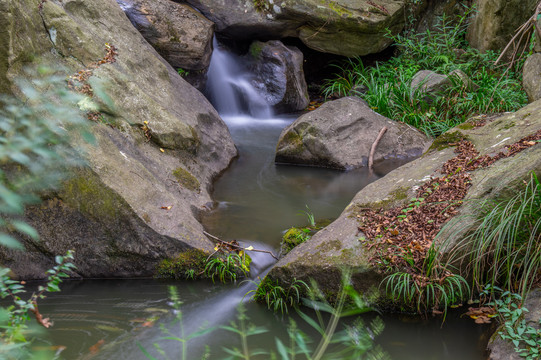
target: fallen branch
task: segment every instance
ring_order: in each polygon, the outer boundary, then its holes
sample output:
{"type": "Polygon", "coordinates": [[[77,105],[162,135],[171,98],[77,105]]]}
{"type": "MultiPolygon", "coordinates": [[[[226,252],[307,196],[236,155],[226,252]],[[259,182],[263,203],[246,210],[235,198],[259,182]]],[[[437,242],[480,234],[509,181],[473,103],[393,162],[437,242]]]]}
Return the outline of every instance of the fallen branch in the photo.
{"type": "Polygon", "coordinates": [[[368,167],[370,172],[372,171],[373,165],[373,159],[375,152],[377,146],[383,135],[384,135],[388,128],[387,127],[383,127],[380,131],[377,137],[371,147],[370,154],[369,153],[368,167]]]}
{"type": "Polygon", "coordinates": [[[247,248],[241,247],[243,246],[238,245],[222,240],[215,236],[205,231],[203,231],[204,234],[213,239],[239,250],[256,252],[267,253],[271,255],[274,259],[279,260],[279,258],[274,255],[271,251],[255,249],[251,248],[251,246],[247,248]]]}

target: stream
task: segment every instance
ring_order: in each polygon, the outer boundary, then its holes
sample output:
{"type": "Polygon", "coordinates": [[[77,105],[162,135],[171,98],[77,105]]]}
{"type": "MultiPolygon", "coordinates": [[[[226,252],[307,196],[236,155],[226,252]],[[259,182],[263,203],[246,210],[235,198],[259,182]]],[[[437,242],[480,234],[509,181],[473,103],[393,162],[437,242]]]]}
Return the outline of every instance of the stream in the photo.
{"type": "MultiPolygon", "coordinates": [[[[371,175],[364,168],[347,172],[306,167],[274,165],[274,151],[281,130],[295,119],[296,115],[275,115],[250,84],[250,75],[242,68],[242,59],[216,44],[208,76],[208,96],[228,125],[239,152],[239,157],[216,183],[213,195],[217,207],[203,218],[203,223],[209,232],[226,240],[236,239],[243,244],[278,253],[281,236],[288,227],[307,225],[307,219],[303,211],[312,212],[317,220],[336,218],[360,189],[397,167],[399,163],[381,163],[371,175]]],[[[175,314],[169,301],[168,285],[175,285],[182,302],[182,320],[184,335],[206,327],[218,327],[237,320],[239,303],[243,303],[251,323],[268,328],[270,332],[250,338],[250,346],[275,350],[275,336],[284,340],[289,318],[271,312],[263,305],[249,301],[247,293],[255,288],[252,281],[224,285],[208,281],[186,282],[143,279],[69,281],[62,284],[62,293],[52,294],[40,304],[40,311],[54,321],[54,326],[36,343],[36,347],[54,347],[63,359],[81,359],[147,359],[141,347],[157,358],[162,358],[153,344],[157,343],[173,359],[180,359],[181,345],[178,341],[164,339],[162,326],[176,336],[180,336],[179,323],[172,324],[175,314]]],[[[451,313],[443,325],[441,318],[422,318],[381,314],[386,330],[375,340],[395,360],[442,359],[483,360],[489,327],[475,325],[472,320],[460,317],[460,313],[451,313]]],[[[187,359],[199,359],[207,346],[212,350],[208,359],[221,359],[227,356],[221,348],[239,346],[239,340],[230,332],[219,329],[188,342],[187,359]]],[[[269,254],[252,253],[252,279],[265,274],[275,261],[269,254]]],[[[318,341],[317,335],[294,313],[293,318],[302,330],[318,341]]],[[[365,314],[366,323],[378,314],[365,314]]]]}

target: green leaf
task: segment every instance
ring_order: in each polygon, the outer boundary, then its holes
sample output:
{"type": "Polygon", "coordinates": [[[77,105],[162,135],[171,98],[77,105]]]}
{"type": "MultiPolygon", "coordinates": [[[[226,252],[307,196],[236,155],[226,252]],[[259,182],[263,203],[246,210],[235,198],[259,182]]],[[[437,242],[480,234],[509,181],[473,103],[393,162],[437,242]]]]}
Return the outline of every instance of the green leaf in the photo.
{"type": "Polygon", "coordinates": [[[39,239],[39,235],[37,231],[31,226],[25,222],[16,220],[12,220],[14,221],[11,221],[11,225],[18,231],[30,237],[34,240],[38,240],[39,239]]]}
{"type": "Polygon", "coordinates": [[[24,246],[17,240],[11,236],[10,236],[6,234],[0,234],[0,245],[2,245],[8,248],[20,250],[24,250],[24,246]]]}

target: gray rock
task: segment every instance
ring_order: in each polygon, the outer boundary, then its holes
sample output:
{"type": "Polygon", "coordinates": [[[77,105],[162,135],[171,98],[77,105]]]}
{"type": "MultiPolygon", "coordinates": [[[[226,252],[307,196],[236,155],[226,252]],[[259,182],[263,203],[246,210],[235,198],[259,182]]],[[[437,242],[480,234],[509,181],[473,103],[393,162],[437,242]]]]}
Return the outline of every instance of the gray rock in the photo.
{"type": "Polygon", "coordinates": [[[523,86],[526,93],[530,103],[541,99],[541,53],[536,53],[527,58],[523,68],[523,86]]]}
{"type": "Polygon", "coordinates": [[[511,39],[518,27],[528,20],[533,14],[538,2],[537,0],[478,0],[475,15],[468,28],[467,39],[471,46],[482,51],[491,50],[502,50],[511,39]]]}
{"type": "Polygon", "coordinates": [[[252,68],[253,72],[256,76],[254,84],[268,104],[272,105],[275,110],[280,113],[304,110],[309,105],[309,98],[303,68],[303,53],[295,47],[286,46],[278,40],[264,42],[254,41],[250,46],[249,55],[254,61],[252,68]]]}
{"type": "Polygon", "coordinates": [[[460,85],[470,91],[474,91],[480,87],[472,81],[463,71],[457,69],[452,71],[447,75],[442,75],[429,70],[421,70],[414,75],[411,81],[411,88],[413,92],[417,91],[425,94],[424,101],[431,102],[438,96],[443,95],[446,90],[456,85],[460,85]]]}
{"type": "Polygon", "coordinates": [[[181,68],[187,71],[186,80],[199,89],[204,89],[205,75],[209,65],[212,52],[212,40],[214,33],[214,24],[198,12],[186,4],[181,4],[168,0],[116,0],[119,4],[135,27],[152,46],[156,49],[159,54],[175,68],[181,68]]]}
{"type": "MultiPolygon", "coordinates": [[[[490,353],[489,360],[517,360],[524,359],[514,351],[514,345],[510,342],[502,339],[498,334],[499,331],[504,329],[499,328],[494,334],[489,342],[488,347],[490,353]]],[[[524,307],[529,310],[524,317],[528,325],[539,329],[539,319],[541,319],[541,289],[538,288],[530,292],[524,303],[524,307]]]]}
{"type": "Polygon", "coordinates": [[[366,166],[371,147],[381,129],[387,127],[387,131],[380,141],[374,156],[374,163],[386,159],[411,159],[421,155],[430,145],[430,140],[417,130],[403,123],[395,122],[378,114],[371,109],[364,100],[354,97],[348,97],[328,102],[315,110],[303,115],[282,131],[278,142],[276,154],[276,162],[344,169],[350,169],[366,166]]]}
{"type": "Polygon", "coordinates": [[[448,88],[452,86],[452,82],[446,75],[442,75],[430,70],[421,70],[414,75],[411,81],[411,87],[412,91],[426,94],[425,100],[429,101],[433,100],[435,96],[440,95],[448,88]]]}
{"type": "MultiPolygon", "coordinates": [[[[505,114],[481,128],[465,130],[468,126],[451,129],[435,141],[431,148],[421,157],[398,168],[362,189],[354,198],[337,220],[316,234],[312,238],[296,247],[276,264],[267,276],[272,280],[276,280],[285,286],[294,279],[306,281],[313,279],[317,281],[324,294],[335,295],[339,285],[340,269],[344,266],[351,266],[356,272],[352,282],[359,291],[379,287],[381,277],[371,265],[368,260],[372,253],[358,240],[364,236],[358,231],[359,222],[358,217],[360,208],[388,208],[407,204],[408,200],[416,196],[416,189],[438,173],[444,163],[455,156],[453,148],[447,146],[458,138],[465,137],[471,140],[481,154],[493,154],[529,134],[533,134],[541,129],[541,99],[514,113],[505,114]]],[[[458,214],[454,217],[456,226],[451,226],[439,235],[439,241],[450,246],[463,238],[472,228],[479,204],[486,200],[495,199],[523,184],[523,180],[529,179],[532,171],[541,172],[541,146],[537,145],[519,153],[513,157],[502,159],[487,168],[483,168],[472,172],[471,186],[458,214]]]]}
{"type": "Polygon", "coordinates": [[[342,55],[350,57],[380,52],[391,44],[392,40],[387,36],[387,30],[396,35],[403,29],[405,22],[404,10],[407,2],[403,0],[377,0],[377,7],[364,0],[359,1],[349,0],[324,1],[314,0],[257,0],[262,5],[256,8],[254,0],[186,0],[216,24],[216,31],[226,36],[237,39],[251,39],[297,37],[309,47],[318,51],[342,55]]]}
{"type": "MultiPolygon", "coordinates": [[[[212,180],[227,167],[236,151],[227,127],[203,95],[183,80],[177,73],[145,40],[129,21],[116,2],[108,0],[66,0],[61,3],[50,1],[44,2],[41,12],[33,0],[12,0],[0,2],[0,8],[3,12],[0,43],[7,46],[0,49],[0,75],[2,92],[15,92],[12,80],[23,75],[22,67],[36,63],[63,66],[68,74],[74,74],[104,57],[106,42],[118,48],[117,62],[98,65],[89,81],[97,89],[97,82],[101,82],[101,88],[92,99],[101,111],[105,123],[97,123],[93,130],[98,141],[97,146],[89,146],[83,155],[88,165],[77,172],[61,189],[47,196],[44,205],[28,210],[28,219],[40,232],[41,242],[25,241],[26,252],[17,253],[1,250],[0,263],[11,268],[20,278],[39,278],[54,261],[54,256],[74,248],[80,275],[85,277],[104,276],[150,276],[154,267],[161,258],[171,257],[186,248],[212,250],[213,244],[202,233],[203,228],[197,219],[197,211],[210,200],[209,190],[212,180]],[[111,100],[106,101],[99,93],[105,93],[111,100]],[[171,210],[162,210],[161,206],[172,206],[171,210]]],[[[74,143],[83,142],[76,136],[74,143]]]]}

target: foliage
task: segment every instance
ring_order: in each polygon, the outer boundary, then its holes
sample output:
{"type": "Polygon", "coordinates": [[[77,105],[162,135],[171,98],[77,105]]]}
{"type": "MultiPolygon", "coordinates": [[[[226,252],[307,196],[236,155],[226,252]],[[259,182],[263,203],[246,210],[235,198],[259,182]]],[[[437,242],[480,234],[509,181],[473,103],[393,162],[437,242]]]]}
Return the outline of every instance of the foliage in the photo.
{"type": "Polygon", "coordinates": [[[489,304],[495,306],[502,320],[503,324],[501,329],[498,333],[502,339],[508,340],[514,345],[515,351],[523,358],[530,360],[535,360],[541,358],[541,319],[537,319],[537,328],[528,324],[524,316],[529,310],[522,306],[522,297],[518,294],[508,291],[504,291],[497,287],[493,287],[488,285],[483,292],[482,295],[488,296],[497,292],[499,298],[489,304]]]}
{"type": "MultiPolygon", "coordinates": [[[[431,309],[436,310],[442,308],[445,314],[450,306],[460,302],[469,296],[470,290],[467,281],[461,276],[453,273],[446,267],[440,263],[440,253],[433,244],[426,255],[421,269],[416,269],[414,259],[406,260],[412,268],[407,272],[396,272],[387,276],[383,281],[386,285],[386,291],[392,299],[398,300],[402,303],[415,309],[419,312],[424,312],[431,309]]],[[[408,257],[407,251],[403,256],[408,257]]]]}
{"type": "MultiPolygon", "coordinates": [[[[187,360],[187,342],[192,339],[205,335],[214,330],[213,328],[203,328],[188,335],[185,334],[183,323],[183,314],[181,308],[182,302],[179,297],[177,290],[174,286],[169,286],[169,293],[171,300],[171,306],[173,307],[175,316],[171,325],[173,326],[177,325],[179,333],[178,335],[174,334],[170,329],[162,324],[160,328],[163,334],[166,335],[163,339],[177,341],[180,346],[180,359],[187,360]]],[[[164,358],[168,359],[166,353],[158,343],[154,343],[155,350],[164,358]]],[[[153,360],[157,359],[148,352],[148,350],[138,343],[138,346],[147,358],[153,360]]]]}
{"type": "Polygon", "coordinates": [[[311,236],[311,228],[302,228],[292,227],[286,231],[286,233],[282,236],[281,249],[282,255],[287,253],[293,249],[293,248],[309,239],[311,236]]]}
{"type": "Polygon", "coordinates": [[[418,128],[430,136],[437,136],[473,116],[480,113],[510,111],[518,109],[527,103],[526,94],[522,91],[519,69],[515,72],[500,68],[496,68],[493,64],[497,57],[494,52],[481,53],[474,49],[468,47],[465,41],[466,20],[472,10],[467,10],[454,26],[445,16],[435,30],[428,30],[423,33],[416,33],[412,30],[395,36],[388,35],[394,40],[399,55],[386,62],[378,62],[372,67],[365,67],[361,58],[352,58],[340,65],[332,65],[340,70],[334,78],[326,81],[324,93],[326,97],[337,96],[359,96],[366,100],[372,109],[389,118],[404,122],[418,128]],[[443,74],[448,74],[454,70],[462,70],[477,87],[466,84],[458,78],[450,77],[452,84],[440,94],[429,97],[422,90],[411,88],[412,77],[420,70],[430,70],[443,74]]]}
{"type": "Polygon", "coordinates": [[[279,311],[282,313],[288,313],[288,307],[295,307],[300,303],[301,295],[307,293],[309,289],[307,284],[301,280],[294,279],[289,286],[285,287],[279,285],[278,281],[273,281],[266,277],[258,284],[256,289],[247,293],[252,293],[252,299],[266,304],[268,309],[271,309],[276,312],[279,311]]]}
{"type": "Polygon", "coordinates": [[[214,281],[216,276],[222,283],[230,281],[236,281],[238,276],[245,276],[249,271],[249,263],[245,260],[249,257],[242,257],[236,253],[229,253],[229,254],[209,259],[206,264],[204,271],[205,275],[214,281]]]}
{"type": "Polygon", "coordinates": [[[47,278],[45,285],[40,285],[37,292],[32,293],[29,299],[25,300],[19,295],[26,291],[22,281],[13,280],[9,277],[10,269],[4,268],[0,268],[0,296],[2,299],[11,298],[14,304],[2,309],[2,313],[3,317],[0,326],[3,330],[0,334],[0,352],[8,359],[30,358],[32,355],[27,346],[30,342],[26,335],[29,333],[27,323],[30,319],[30,313],[33,313],[38,323],[47,328],[52,325],[48,318],[44,318],[39,312],[37,303],[39,299],[45,299],[45,292],[60,292],[59,286],[63,278],[69,277],[67,273],[75,269],[75,267],[71,262],[73,259],[73,252],[69,250],[65,256],[55,256],[56,265],[46,272],[47,278]]]}
{"type": "MultiPolygon", "coordinates": [[[[225,359],[243,359],[264,358],[288,360],[299,359],[319,360],[324,359],[372,359],[376,360],[389,358],[378,345],[374,345],[374,338],[383,332],[384,324],[380,318],[375,318],[367,327],[359,317],[345,326],[343,330],[338,330],[340,319],[348,316],[357,315],[371,310],[350,284],[351,274],[346,271],[343,276],[343,283],[334,307],[325,301],[321,293],[314,284],[313,291],[309,291],[309,298],[302,301],[315,311],[316,321],[309,315],[297,309],[299,316],[318,332],[321,336],[320,341],[313,347],[313,342],[305,333],[300,330],[294,320],[290,318],[287,332],[289,342],[285,343],[279,338],[274,339],[273,349],[255,349],[250,346],[250,339],[258,335],[264,334],[268,331],[265,327],[252,324],[246,310],[243,305],[239,305],[237,320],[220,328],[239,336],[240,346],[222,349],[230,356],[225,359]],[[325,321],[322,312],[330,313],[330,320],[325,321]]],[[[179,342],[181,359],[186,360],[188,340],[207,334],[215,329],[204,328],[186,336],[182,324],[182,313],[178,296],[174,288],[170,290],[175,316],[174,324],[178,324],[179,336],[175,334],[164,326],[160,328],[165,335],[163,339],[179,342]]],[[[154,348],[162,358],[169,359],[168,355],[158,344],[154,344],[154,348]]],[[[147,358],[153,360],[157,359],[148,350],[139,344],[140,349],[147,358]]],[[[208,350],[204,357],[209,355],[208,350]]]]}
{"type": "Polygon", "coordinates": [[[464,239],[455,251],[466,251],[463,260],[469,264],[468,269],[472,271],[474,284],[480,287],[484,284],[491,283],[502,287],[511,292],[519,292],[523,297],[528,292],[533,282],[539,279],[541,264],[541,184],[536,174],[532,173],[530,181],[526,183],[525,187],[512,197],[498,202],[488,202],[482,208],[475,231],[464,239]]]}
{"type": "Polygon", "coordinates": [[[17,80],[17,84],[24,100],[6,96],[0,97],[0,245],[12,248],[22,248],[22,244],[15,239],[15,232],[37,241],[38,233],[20,218],[26,206],[38,203],[40,199],[38,193],[55,188],[67,175],[66,169],[81,163],[69,141],[69,135],[75,129],[79,129],[85,141],[92,141],[86,122],[76,104],[82,102],[84,97],[67,90],[64,76],[48,68],[41,67],[34,71],[28,71],[27,77],[33,81],[17,80]]]}
{"type": "Polygon", "coordinates": [[[177,68],[177,73],[182,77],[184,77],[188,76],[190,72],[182,68],[177,68]]]}

